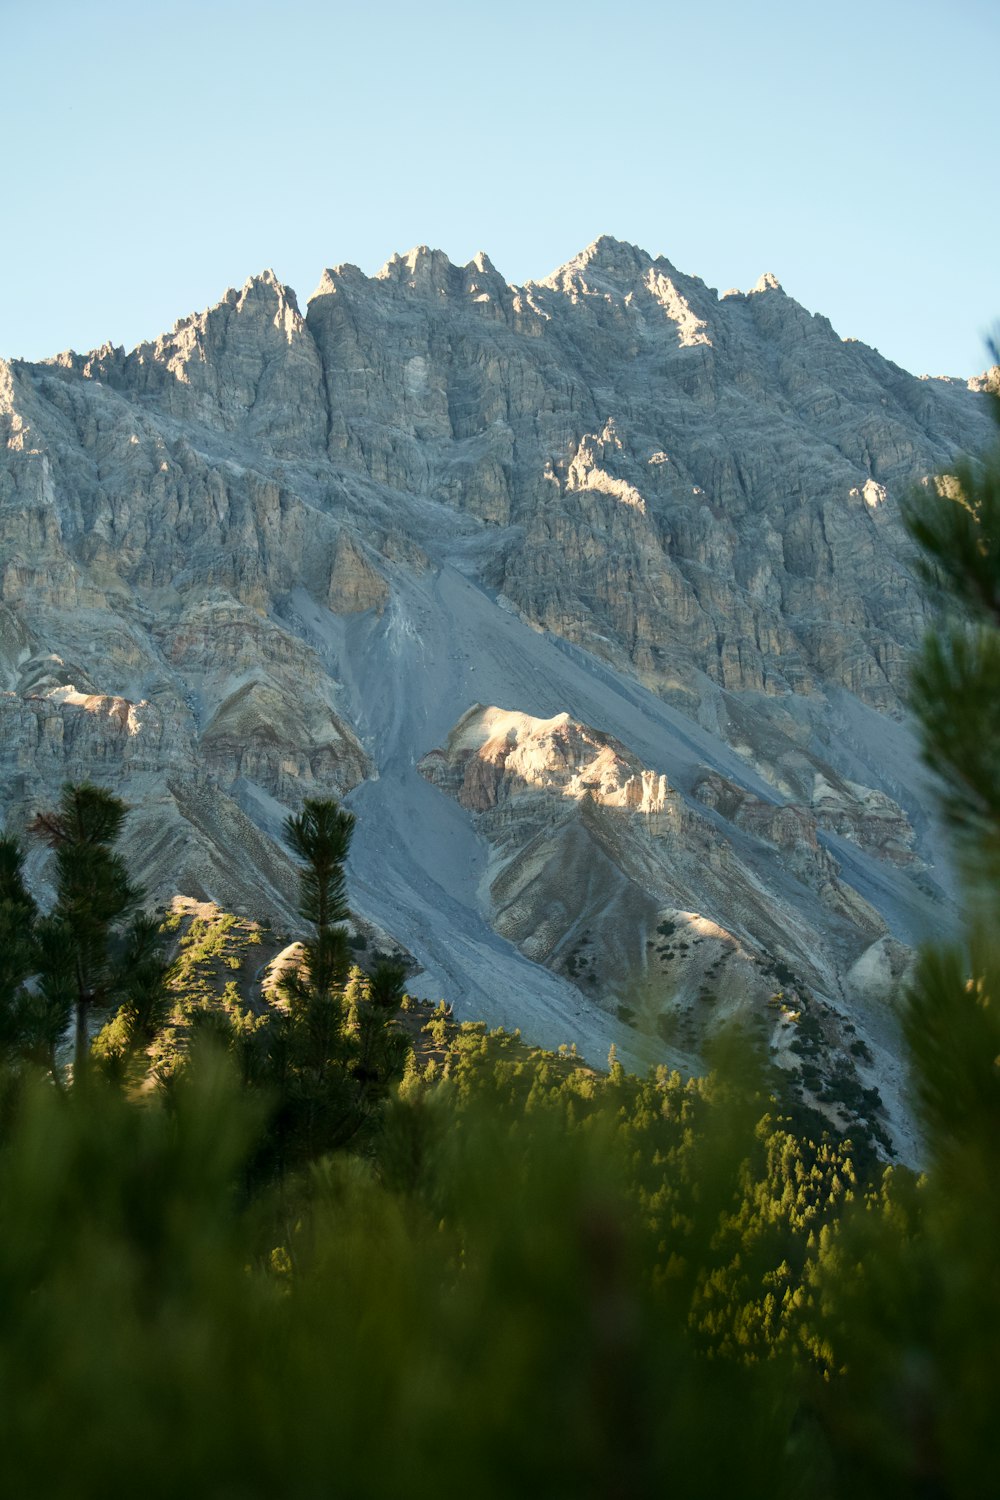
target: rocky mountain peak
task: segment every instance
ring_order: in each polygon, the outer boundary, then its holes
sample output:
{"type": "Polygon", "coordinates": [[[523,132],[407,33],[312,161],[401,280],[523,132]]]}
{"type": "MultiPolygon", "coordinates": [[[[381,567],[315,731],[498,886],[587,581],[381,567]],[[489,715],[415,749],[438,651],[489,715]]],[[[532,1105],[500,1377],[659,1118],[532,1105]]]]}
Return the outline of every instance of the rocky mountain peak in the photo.
{"type": "Polygon", "coordinates": [[[403,254],[395,253],[376,274],[374,280],[394,284],[427,294],[444,294],[450,290],[457,269],[444,251],[420,245],[403,254]]]}
{"type": "Polygon", "coordinates": [[[606,293],[621,295],[640,283],[644,275],[653,263],[651,257],[639,247],[603,234],[571,259],[537,282],[529,281],[528,286],[538,286],[569,294],[606,293]]]}
{"type": "Polygon", "coordinates": [[[193,315],[189,321],[203,326],[213,319],[221,319],[234,312],[239,316],[264,317],[287,333],[301,330],[303,323],[295,291],[280,280],[271,268],[266,269],[247,278],[242,287],[229,289],[219,303],[202,314],[193,315]]]}
{"type": "Polygon", "coordinates": [[[493,277],[500,275],[486,251],[480,250],[473,256],[466,269],[473,269],[481,274],[493,277]]]}
{"type": "Polygon", "coordinates": [[[682,274],[664,256],[654,258],[639,247],[604,235],[542,281],[527,283],[528,287],[538,287],[594,308],[603,304],[626,315],[662,326],[663,314],[676,328],[678,346],[712,345],[711,316],[716,299],[699,279],[682,274]]]}
{"type": "MultiPolygon", "coordinates": [[[[802,308],[769,277],[730,299],[635,246],[604,235],[542,283],[511,287],[483,252],[461,267],[426,245],[393,257],[376,277],[344,263],[325,272],[303,322],[294,294],[269,270],[129,354],[117,348],[0,366],[0,794],[15,831],[71,777],[90,776],[121,791],[135,808],[137,875],[152,893],[267,904],[293,921],[295,874],[279,843],[283,817],[307,795],[349,795],[359,821],[350,874],[356,910],[403,942],[426,970],[420,987],[493,1024],[521,1025],[539,1040],[662,1053],[677,1014],[695,1039],[741,994],[762,1010],[785,972],[830,1008],[831,1037],[850,1010],[873,943],[914,941],[949,910],[925,785],[902,715],[908,657],[927,619],[898,510],[907,487],[990,442],[989,381],[919,381],[802,308]]],[[[867,1040],[892,1051],[890,1028],[872,1021],[867,1040]]]]}
{"type": "Polygon", "coordinates": [[[344,287],[358,287],[367,286],[371,279],[357,266],[349,261],[324,269],[316,288],[307,301],[309,306],[318,299],[328,296],[334,296],[344,287]]]}
{"type": "Polygon", "coordinates": [[[256,302],[269,306],[274,302],[283,310],[288,310],[301,318],[301,315],[295,291],[279,279],[273,269],[267,268],[261,272],[249,277],[236,296],[235,304],[239,311],[256,302]]]}

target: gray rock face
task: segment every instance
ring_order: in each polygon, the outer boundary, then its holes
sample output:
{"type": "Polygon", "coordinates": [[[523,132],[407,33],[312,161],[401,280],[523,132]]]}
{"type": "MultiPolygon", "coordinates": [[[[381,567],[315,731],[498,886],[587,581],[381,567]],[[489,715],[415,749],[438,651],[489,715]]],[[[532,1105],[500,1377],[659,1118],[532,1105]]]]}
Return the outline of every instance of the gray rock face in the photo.
{"type": "MultiPolygon", "coordinates": [[[[373,278],[348,265],[326,271],[306,313],[270,271],[150,344],[0,368],[0,791],[12,827],[70,776],[91,775],[123,790],[145,831],[139,871],[153,891],[291,913],[294,873],[275,839],[284,812],[309,794],[349,794],[359,814],[352,887],[359,908],[402,940],[425,966],[427,989],[539,1037],[644,1059],[667,1050],[667,990],[636,1007],[620,987],[652,982],[646,933],[679,911],[727,934],[755,973],[768,961],[792,967],[836,1014],[854,1014],[900,967],[904,946],[947,916],[946,884],[902,706],[907,657],[925,622],[897,509],[902,492],[990,437],[978,381],[917,380],[800,307],[767,275],[749,292],[722,295],[634,247],[604,237],[545,280],[513,288],[482,254],[462,268],[424,247],[394,258],[373,278]],[[546,821],[551,790],[514,791],[507,757],[455,762],[452,730],[480,701],[545,722],[567,713],[577,735],[613,735],[630,776],[664,776],[669,800],[658,811],[558,795],[565,818],[546,821]],[[567,965],[583,908],[591,912],[593,983],[567,965]],[[547,873],[522,882],[526,849],[551,836],[547,873]],[[442,788],[461,770],[458,801],[418,773],[417,762],[434,749],[442,788]],[[645,845],[624,831],[668,814],[672,832],[645,845]],[[619,937],[598,913],[601,901],[621,914],[619,937]],[[554,925],[543,914],[558,897],[566,910],[554,925]],[[605,872],[586,895],[586,864],[605,872]]],[[[878,1017],[863,1024],[888,1058],[892,1026],[878,1017]]],[[[686,959],[696,991],[712,967],[686,959]]]]}

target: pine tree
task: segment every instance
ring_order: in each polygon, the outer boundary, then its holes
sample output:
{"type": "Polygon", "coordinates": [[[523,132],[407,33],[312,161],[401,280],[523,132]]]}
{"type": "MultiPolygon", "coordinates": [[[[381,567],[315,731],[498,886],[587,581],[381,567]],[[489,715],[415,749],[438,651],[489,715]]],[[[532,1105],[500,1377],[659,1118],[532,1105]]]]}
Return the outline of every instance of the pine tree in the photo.
{"type": "Polygon", "coordinates": [[[33,971],[37,906],[23,882],[23,852],[16,838],[4,835],[0,840],[0,1054],[8,1055],[22,1048],[30,1036],[29,1014],[30,997],[24,983],[33,971]]]}
{"type": "Polygon", "coordinates": [[[123,1081],[131,1059],[152,1043],[167,1019],[171,1007],[172,997],[167,985],[170,969],[163,956],[163,941],[159,922],[141,911],[132,918],[119,943],[115,990],[120,1004],[117,1012],[94,1040],[91,1051],[110,1078],[123,1081]]]}
{"type": "Polygon", "coordinates": [[[913,675],[911,703],[921,727],[925,760],[940,777],[944,809],[955,835],[968,881],[994,890],[1000,878],[1000,389],[985,393],[998,431],[997,444],[984,459],[967,458],[958,463],[953,474],[940,476],[929,489],[912,496],[903,518],[921,553],[917,565],[940,617],[927,637],[913,675]]]}
{"type": "Polygon", "coordinates": [[[8,835],[0,839],[0,1058],[27,1060],[46,1070],[57,1083],[61,1081],[56,1060],[57,1047],[68,1030],[73,1004],[73,955],[60,923],[40,913],[24,882],[24,853],[18,840],[8,835]]]}
{"type": "Polygon", "coordinates": [[[967,946],[929,949],[923,955],[905,1026],[916,1070],[918,1093],[932,1140],[941,1151],[950,1143],[995,1142],[1000,1136],[1000,948],[995,940],[1000,914],[1000,390],[985,394],[999,432],[994,449],[981,460],[965,459],[929,493],[913,497],[905,517],[910,533],[922,550],[921,571],[940,609],[940,621],[927,638],[913,674],[912,701],[921,732],[924,759],[939,778],[942,806],[956,837],[968,899],[967,946]]]}
{"type": "MultiPolygon", "coordinates": [[[[982,460],[967,459],[910,502],[905,520],[920,550],[919,567],[940,613],[914,668],[912,695],[925,760],[938,779],[943,810],[956,838],[966,899],[964,940],[924,947],[903,1005],[903,1022],[928,1169],[922,1179],[887,1172],[882,1190],[820,1248],[818,1340],[827,1369],[837,1371],[822,1400],[841,1492],[859,1496],[969,1496],[987,1493],[995,1443],[994,1393],[1000,1314],[997,1246],[1000,1241],[1000,1186],[995,1157],[1000,1134],[1000,460],[1000,441],[982,460]]],[[[1000,394],[986,396],[1000,428],[1000,394]]]]}
{"type": "Polygon", "coordinates": [[[287,841],[304,866],[300,874],[300,914],[313,928],[313,934],[305,943],[305,971],[313,992],[326,994],[343,985],[350,965],[346,929],[342,924],[349,918],[344,867],[355,825],[354,816],[343,810],[331,799],[305,799],[301,813],[287,817],[284,828],[287,841]]]}
{"type": "Polygon", "coordinates": [[[286,975],[277,991],[281,1007],[271,1014],[269,1025],[237,1039],[247,1081],[270,1089],[277,1102],[272,1126],[270,1154],[278,1172],[352,1142],[372,1122],[392,1083],[402,1077],[410,1046],[393,1019],[402,995],[403,970],[383,963],[371,978],[351,967],[346,922],[349,915],[344,867],[355,823],[353,816],[328,799],[306,799],[301,812],[286,819],[285,837],[302,862],[299,911],[312,930],[302,944],[301,962],[286,975]]]}
{"type": "Polygon", "coordinates": [[[47,843],[55,853],[56,900],[51,912],[37,923],[36,963],[39,977],[38,992],[49,1015],[72,1014],[75,1024],[74,1079],[81,1082],[86,1073],[90,1051],[89,1024],[94,1009],[123,1003],[135,1013],[135,1028],[124,1027],[130,1040],[151,1024],[163,1000],[163,966],[159,959],[156,923],[137,910],[144,894],[129,878],[124,858],[114,847],[120,836],[127,810],[123,802],[108,791],[88,783],[65,784],[57,810],[38,814],[29,831],[47,843]]]}
{"type": "Polygon", "coordinates": [[[345,992],[348,1030],[354,1041],[351,1072],[357,1086],[360,1100],[369,1109],[385,1097],[391,1084],[402,1077],[410,1049],[407,1037],[393,1022],[403,997],[405,971],[402,965],[383,960],[369,977],[357,967],[352,969],[345,992]]]}

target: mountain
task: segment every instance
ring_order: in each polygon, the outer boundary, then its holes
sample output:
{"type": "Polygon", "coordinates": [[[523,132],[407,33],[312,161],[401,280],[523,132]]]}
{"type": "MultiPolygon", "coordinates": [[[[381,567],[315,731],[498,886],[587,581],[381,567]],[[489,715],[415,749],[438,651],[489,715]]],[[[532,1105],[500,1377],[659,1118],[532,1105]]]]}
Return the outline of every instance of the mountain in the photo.
{"type": "MultiPolygon", "coordinates": [[[[695,1066],[705,1036],[734,1008],[748,1013],[809,1100],[843,1124],[862,1118],[907,1148],[891,996],[914,942],[952,920],[954,896],[903,705],[907,659],[927,619],[897,511],[902,494],[990,438],[981,380],[917,379],[800,306],[767,274],[748,292],[718,293],[659,258],[605,236],[544,280],[512,287],[482,254],[463,267],[425,246],[391,259],[374,278],[347,264],[325,271],[303,317],[294,293],[268,271],[151,343],[0,366],[0,791],[9,827],[20,828],[67,776],[110,783],[131,802],[130,859],[152,896],[210,899],[294,926],[295,872],[279,840],[282,817],[306,795],[346,796],[358,817],[349,888],[358,914],[408,949],[421,971],[412,988],[453,1002],[457,1011],[601,1058],[613,1040],[626,1060],[695,1066]]],[[[45,865],[36,853],[31,876],[44,892],[45,865]]]]}

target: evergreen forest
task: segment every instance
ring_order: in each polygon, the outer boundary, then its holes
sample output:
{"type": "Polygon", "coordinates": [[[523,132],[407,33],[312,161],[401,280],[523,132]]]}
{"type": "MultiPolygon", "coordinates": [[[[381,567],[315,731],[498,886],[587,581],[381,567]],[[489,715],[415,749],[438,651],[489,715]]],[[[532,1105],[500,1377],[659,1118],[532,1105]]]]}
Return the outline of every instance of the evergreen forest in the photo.
{"type": "Polygon", "coordinates": [[[1000,462],[1000,449],[911,500],[907,521],[938,616],[913,672],[912,703],[960,860],[968,921],[962,942],[923,950],[910,989],[897,998],[925,1151],[921,1170],[886,1164],[869,1143],[837,1137],[791,1101],[753,1038],[720,1033],[699,1078],[544,1051],[407,998],[404,968],[388,959],[356,963],[344,868],[355,820],[332,801],[307,800],[284,829],[301,871],[302,942],[284,967],[261,963],[266,937],[257,924],[181,903],[152,915],[128,875],[124,804],[100,786],[71,783],[24,836],[48,847],[53,899],[43,911],[26,886],[24,840],[0,839],[0,1471],[8,1495],[321,1496],[631,1497],[670,1493],[796,1500],[978,1498],[992,1493],[1000,1315],[1000,462]]]}

